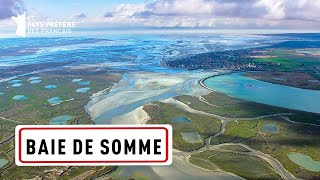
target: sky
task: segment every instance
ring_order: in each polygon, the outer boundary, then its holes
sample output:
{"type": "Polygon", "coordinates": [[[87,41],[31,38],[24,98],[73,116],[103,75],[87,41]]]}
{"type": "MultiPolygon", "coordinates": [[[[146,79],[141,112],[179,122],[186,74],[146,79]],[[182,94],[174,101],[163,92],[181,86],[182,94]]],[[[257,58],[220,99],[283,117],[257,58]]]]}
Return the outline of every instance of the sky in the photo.
{"type": "Polygon", "coordinates": [[[0,28],[4,29],[14,25],[11,19],[12,16],[26,12],[28,16],[33,16],[38,19],[55,20],[59,21],[64,20],[74,20],[80,23],[82,27],[99,27],[103,28],[108,27],[124,28],[131,27],[180,28],[204,28],[227,29],[275,29],[308,30],[320,30],[320,0],[0,0],[0,28]]]}

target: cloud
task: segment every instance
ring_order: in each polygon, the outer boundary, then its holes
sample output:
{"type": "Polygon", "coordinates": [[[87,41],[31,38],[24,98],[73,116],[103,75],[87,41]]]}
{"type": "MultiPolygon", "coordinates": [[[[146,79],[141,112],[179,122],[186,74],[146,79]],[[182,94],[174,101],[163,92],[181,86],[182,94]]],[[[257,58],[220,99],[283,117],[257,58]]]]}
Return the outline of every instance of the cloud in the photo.
{"type": "Polygon", "coordinates": [[[76,19],[84,19],[88,17],[83,13],[80,14],[76,15],[73,17],[76,19]]]}
{"type": "Polygon", "coordinates": [[[12,17],[12,16],[16,16],[18,14],[22,14],[23,10],[24,10],[24,6],[21,0],[1,0],[0,3],[0,20],[3,19],[8,19],[12,17]]]}
{"type": "Polygon", "coordinates": [[[320,28],[320,13],[318,13],[320,6],[320,0],[255,0],[156,0],[146,4],[121,4],[112,12],[107,12],[104,16],[104,22],[114,24],[118,24],[120,20],[122,24],[126,24],[131,23],[131,25],[142,26],[169,27],[221,27],[226,28],[241,27],[249,28],[258,27],[287,28],[320,28]]]}

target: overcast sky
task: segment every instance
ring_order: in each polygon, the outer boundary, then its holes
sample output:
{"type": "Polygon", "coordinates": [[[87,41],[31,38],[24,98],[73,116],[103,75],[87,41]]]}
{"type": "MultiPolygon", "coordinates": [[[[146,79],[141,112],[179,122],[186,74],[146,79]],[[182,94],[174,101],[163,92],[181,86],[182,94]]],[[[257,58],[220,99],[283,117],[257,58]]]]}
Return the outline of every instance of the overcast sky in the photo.
{"type": "Polygon", "coordinates": [[[28,16],[34,16],[39,19],[58,20],[75,20],[81,22],[83,27],[168,27],[207,28],[236,29],[234,28],[253,29],[258,29],[262,28],[269,29],[293,29],[320,30],[320,0],[89,0],[0,0],[0,26],[3,27],[12,25],[11,17],[26,11],[28,16]]]}

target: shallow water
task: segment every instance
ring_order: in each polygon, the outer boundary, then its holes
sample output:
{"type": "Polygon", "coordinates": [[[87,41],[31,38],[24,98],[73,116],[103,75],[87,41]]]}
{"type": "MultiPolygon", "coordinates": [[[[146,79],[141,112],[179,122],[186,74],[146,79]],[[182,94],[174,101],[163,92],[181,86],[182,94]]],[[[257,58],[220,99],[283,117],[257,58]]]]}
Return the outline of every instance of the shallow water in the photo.
{"type": "Polygon", "coordinates": [[[191,122],[187,117],[181,116],[177,116],[173,117],[171,121],[174,123],[175,123],[190,124],[191,122]]]}
{"type": "Polygon", "coordinates": [[[43,80],[33,80],[29,82],[32,84],[37,84],[41,82],[43,80]]]}
{"type": "Polygon", "coordinates": [[[316,161],[313,160],[313,159],[306,155],[298,153],[291,153],[287,155],[292,162],[293,160],[293,162],[307,170],[314,172],[320,172],[320,162],[316,161]]]}
{"type": "Polygon", "coordinates": [[[276,124],[272,123],[267,123],[266,125],[265,123],[261,129],[262,132],[266,133],[270,133],[275,134],[279,132],[279,129],[276,124]]]}
{"type": "Polygon", "coordinates": [[[23,80],[12,80],[8,82],[10,84],[14,84],[22,81],[23,80]]]}
{"type": "Polygon", "coordinates": [[[82,86],[88,85],[92,82],[90,81],[86,81],[82,82],[79,82],[79,85],[84,85],[82,86]]]}
{"type": "Polygon", "coordinates": [[[72,119],[72,116],[64,115],[60,116],[59,116],[52,119],[49,123],[51,125],[64,125],[68,123],[66,122],[72,119]]]}
{"type": "Polygon", "coordinates": [[[0,168],[4,167],[9,161],[6,159],[0,159],[0,168]]]}
{"type": "Polygon", "coordinates": [[[20,83],[14,83],[16,84],[12,84],[11,87],[19,87],[23,85],[20,83]]]}
{"type": "Polygon", "coordinates": [[[48,85],[44,87],[47,89],[56,89],[58,87],[55,85],[48,85]]]}
{"type": "Polygon", "coordinates": [[[72,82],[79,82],[83,79],[73,79],[72,82]]]}
{"type": "Polygon", "coordinates": [[[38,80],[42,78],[40,77],[31,77],[27,80],[29,81],[38,80]]]}
{"type": "Polygon", "coordinates": [[[314,90],[303,89],[286,86],[278,85],[260,81],[243,76],[239,73],[235,73],[227,75],[223,75],[210,78],[204,81],[204,84],[208,87],[221,93],[234,97],[250,101],[281,107],[309,112],[320,113],[320,91],[314,90]]]}
{"type": "Polygon", "coordinates": [[[89,90],[91,89],[87,87],[88,88],[80,88],[75,91],[79,93],[84,93],[88,91],[89,90]]]}
{"type": "Polygon", "coordinates": [[[13,97],[13,100],[25,100],[28,98],[24,95],[17,95],[13,97]]]}
{"type": "Polygon", "coordinates": [[[61,99],[58,97],[54,97],[47,100],[47,101],[52,104],[57,104],[61,103],[61,99]]]}

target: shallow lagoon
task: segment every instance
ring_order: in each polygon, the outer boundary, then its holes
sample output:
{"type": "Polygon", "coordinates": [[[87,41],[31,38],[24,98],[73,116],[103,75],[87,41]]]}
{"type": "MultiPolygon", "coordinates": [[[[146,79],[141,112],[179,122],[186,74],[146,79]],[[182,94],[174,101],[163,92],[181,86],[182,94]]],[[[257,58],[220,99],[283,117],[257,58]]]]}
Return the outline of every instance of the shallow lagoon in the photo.
{"type": "Polygon", "coordinates": [[[13,100],[25,100],[28,98],[24,95],[17,95],[13,97],[13,100]]]}
{"type": "Polygon", "coordinates": [[[6,159],[0,159],[0,168],[4,167],[9,161],[6,159]]]}
{"type": "Polygon", "coordinates": [[[52,119],[49,123],[51,125],[64,125],[68,123],[66,122],[72,119],[72,116],[64,115],[63,116],[59,116],[52,119]]]}
{"type": "Polygon", "coordinates": [[[79,93],[84,93],[88,91],[89,90],[91,89],[89,88],[80,88],[75,91],[79,93]]]}
{"type": "Polygon", "coordinates": [[[314,90],[303,89],[280,85],[260,81],[243,76],[239,73],[232,73],[234,74],[223,75],[209,78],[204,81],[204,84],[208,87],[221,93],[234,97],[250,101],[281,107],[309,112],[320,113],[320,91],[314,90]]]}
{"type": "Polygon", "coordinates": [[[55,85],[48,85],[44,87],[47,89],[54,89],[58,87],[55,85]]]}
{"type": "Polygon", "coordinates": [[[298,165],[302,167],[307,170],[314,172],[320,172],[320,162],[316,161],[313,160],[313,159],[306,155],[298,153],[291,153],[287,155],[289,159],[298,165]]]}

